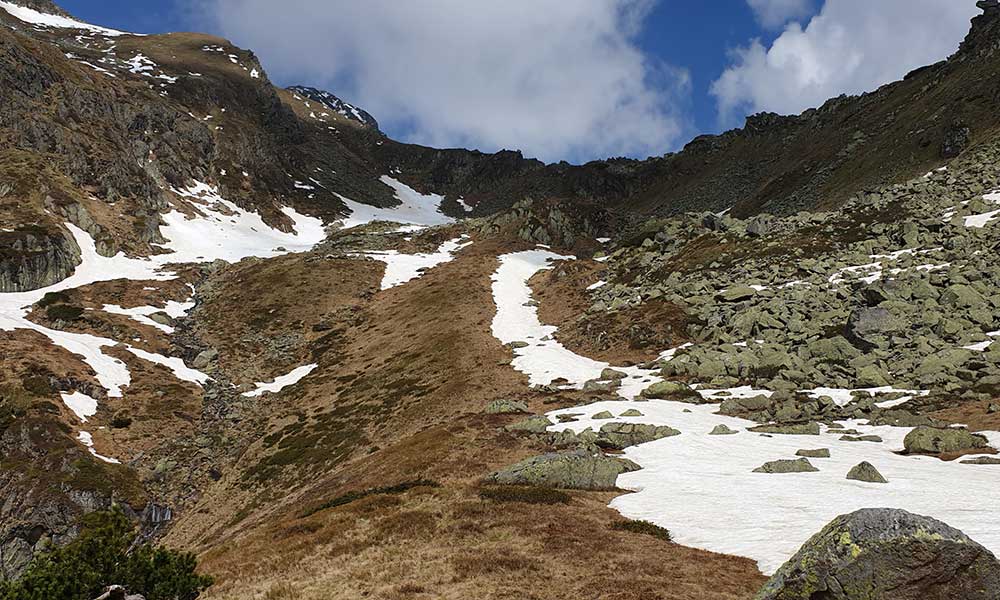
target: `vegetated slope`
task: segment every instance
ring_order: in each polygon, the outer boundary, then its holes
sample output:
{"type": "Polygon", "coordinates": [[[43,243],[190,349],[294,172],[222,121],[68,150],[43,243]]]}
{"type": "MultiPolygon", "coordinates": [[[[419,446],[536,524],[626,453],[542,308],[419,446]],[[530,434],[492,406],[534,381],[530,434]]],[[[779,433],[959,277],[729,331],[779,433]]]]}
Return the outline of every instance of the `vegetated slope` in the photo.
{"type": "MultiPolygon", "coordinates": [[[[492,400],[520,401],[535,414],[606,398],[614,388],[602,381],[585,391],[535,386],[510,363],[518,348],[502,346],[489,329],[497,307],[490,286],[499,255],[547,244],[588,257],[615,233],[611,256],[579,269],[609,283],[574,294],[575,269],[555,270],[540,314],[566,325],[558,335],[569,346],[609,361],[646,360],[678,341],[734,342],[738,317],[721,322],[707,310],[713,294],[698,276],[736,284],[741,264],[773,278],[826,251],[824,267],[865,256],[858,246],[878,227],[872,250],[938,239],[944,233],[937,213],[969,198],[997,182],[980,153],[967,151],[955,164],[956,182],[946,173],[858,199],[867,210],[747,222],[706,214],[648,221],[626,232],[621,223],[642,219],[624,211],[715,211],[754,197],[738,213],[818,206],[937,161],[947,133],[961,147],[954,119],[927,119],[926,137],[905,137],[895,124],[860,136],[839,133],[839,119],[865,121],[909,93],[932,113],[959,105],[975,150],[989,149],[990,116],[979,110],[992,80],[972,81],[992,65],[996,22],[982,17],[959,56],[872,95],[838,102],[804,117],[751,119],[749,129],[698,142],[672,158],[546,166],[509,151],[496,154],[422,148],[390,141],[369,120],[316,91],[275,89],[252,54],[217,38],[193,34],[116,37],[27,26],[0,11],[0,97],[5,108],[0,117],[0,221],[3,225],[3,292],[44,287],[67,276],[88,253],[81,243],[92,236],[100,253],[159,254],[182,214],[213,226],[200,256],[187,247],[175,280],[150,269],[59,291],[31,301],[30,312],[0,336],[0,444],[4,498],[0,515],[0,568],[11,577],[47,542],[73,538],[77,516],[116,501],[141,520],[146,533],[200,552],[206,569],[220,579],[210,597],[507,597],[730,598],[747,597],[762,581],[752,563],[614,529],[609,492],[572,491],[566,498],[529,489],[498,494],[480,481],[485,474],[533,454],[593,444],[514,427],[526,415],[485,413],[492,400]],[[449,215],[486,217],[422,230],[377,224],[334,234],[310,251],[304,238],[312,221],[288,207],[329,222],[365,205],[390,207],[404,200],[439,204],[449,215]],[[105,353],[128,367],[133,380],[115,397],[76,352],[52,341],[62,335],[96,335],[110,341],[105,353]],[[465,233],[473,243],[404,285],[383,289],[384,261],[416,253],[430,254],[465,233]],[[817,148],[812,160],[844,184],[840,189],[798,171],[801,147],[818,130],[847,145],[817,148]],[[230,240],[220,226],[262,216],[237,240],[260,245],[279,239],[298,254],[265,245],[224,254],[239,263],[207,262],[230,240]],[[422,196],[386,176],[446,197],[422,196]],[[91,410],[69,393],[81,393],[96,401],[91,410]],[[787,188],[766,183],[787,172],[787,188]],[[800,150],[774,150],[792,138],[800,150]],[[847,183],[848,165],[862,176],[847,183]],[[786,156],[760,167],[764,156],[786,156]]],[[[912,417],[990,425],[979,413],[992,387],[967,396],[934,394],[912,417]]],[[[819,374],[846,385],[871,375],[873,364],[860,361],[819,374]]],[[[726,362],[704,347],[682,355],[684,364],[726,362]]],[[[935,344],[982,341],[983,332],[952,333],[935,344]]],[[[782,381],[768,364],[753,382],[782,381]]],[[[883,378],[889,356],[877,355],[873,372],[883,378]]],[[[717,383],[742,383],[726,372],[717,383]]],[[[969,374],[957,367],[946,382],[969,374]]],[[[928,350],[914,340],[914,357],[928,350]]]]}

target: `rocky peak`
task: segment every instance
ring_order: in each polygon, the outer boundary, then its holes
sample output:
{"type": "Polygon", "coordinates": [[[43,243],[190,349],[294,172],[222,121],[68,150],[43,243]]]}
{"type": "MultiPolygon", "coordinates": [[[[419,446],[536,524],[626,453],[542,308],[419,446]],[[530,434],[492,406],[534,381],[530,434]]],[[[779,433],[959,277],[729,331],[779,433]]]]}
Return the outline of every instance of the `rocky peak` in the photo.
{"type": "Polygon", "coordinates": [[[981,54],[993,51],[1000,47],[1000,4],[1000,0],[979,0],[975,5],[982,10],[983,14],[973,18],[971,30],[961,45],[959,54],[981,54]]]}
{"type": "Polygon", "coordinates": [[[358,122],[363,125],[377,130],[379,126],[375,118],[367,112],[342,100],[328,91],[306,86],[293,86],[286,89],[293,93],[321,104],[336,112],[347,119],[358,122]]]}
{"type": "Polygon", "coordinates": [[[70,15],[51,0],[8,0],[12,3],[21,6],[44,13],[49,14],[69,17],[70,15]]]}

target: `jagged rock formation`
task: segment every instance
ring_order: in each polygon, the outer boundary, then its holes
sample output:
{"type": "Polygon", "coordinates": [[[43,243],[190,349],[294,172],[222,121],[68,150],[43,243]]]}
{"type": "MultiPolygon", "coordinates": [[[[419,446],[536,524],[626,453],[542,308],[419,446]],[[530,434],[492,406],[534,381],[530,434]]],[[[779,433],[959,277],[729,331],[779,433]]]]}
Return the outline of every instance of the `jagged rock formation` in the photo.
{"type": "Polygon", "coordinates": [[[291,92],[318,103],[334,111],[349,120],[353,120],[364,126],[377,130],[379,129],[378,123],[375,118],[366,111],[344,101],[327,91],[305,86],[293,86],[286,89],[291,92]]]}
{"type": "Polygon", "coordinates": [[[958,530],[933,519],[894,509],[865,509],[835,519],[806,543],[771,579],[756,598],[760,600],[901,600],[986,600],[1000,597],[1000,563],[994,555],[958,530]]]}

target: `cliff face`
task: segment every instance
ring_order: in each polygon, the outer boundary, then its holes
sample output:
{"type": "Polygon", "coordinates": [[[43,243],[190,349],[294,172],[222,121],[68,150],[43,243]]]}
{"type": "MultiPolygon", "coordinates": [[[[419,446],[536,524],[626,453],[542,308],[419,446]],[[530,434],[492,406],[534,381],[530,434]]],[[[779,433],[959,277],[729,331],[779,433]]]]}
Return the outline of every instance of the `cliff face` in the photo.
{"type": "Polygon", "coordinates": [[[0,232],[0,293],[17,292],[41,288],[60,281],[70,275],[79,262],[79,249],[73,240],[60,234],[52,235],[42,228],[27,227],[10,232],[0,232]]]}

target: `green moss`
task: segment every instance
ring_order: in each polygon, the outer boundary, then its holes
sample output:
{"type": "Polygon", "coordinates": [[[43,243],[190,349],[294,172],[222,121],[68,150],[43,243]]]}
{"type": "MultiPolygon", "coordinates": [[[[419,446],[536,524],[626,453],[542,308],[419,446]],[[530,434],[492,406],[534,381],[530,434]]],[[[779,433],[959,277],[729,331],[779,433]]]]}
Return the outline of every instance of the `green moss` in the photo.
{"type": "Polygon", "coordinates": [[[299,518],[305,518],[325,510],[345,505],[373,495],[398,495],[418,487],[440,488],[441,484],[435,481],[422,478],[390,486],[371,488],[347,493],[325,502],[302,513],[299,518]]]}
{"type": "Polygon", "coordinates": [[[57,304],[46,307],[46,316],[51,320],[74,321],[80,318],[84,312],[83,308],[65,304],[57,304]]]}
{"type": "Polygon", "coordinates": [[[572,497],[565,492],[549,488],[530,486],[503,486],[501,487],[491,487],[480,490],[479,495],[482,499],[503,503],[510,502],[551,505],[556,504],[568,504],[572,497]]]}
{"type": "Polygon", "coordinates": [[[669,530],[647,521],[635,521],[627,520],[613,523],[610,527],[614,530],[630,532],[633,533],[652,536],[667,542],[672,541],[672,537],[669,530]]]}

